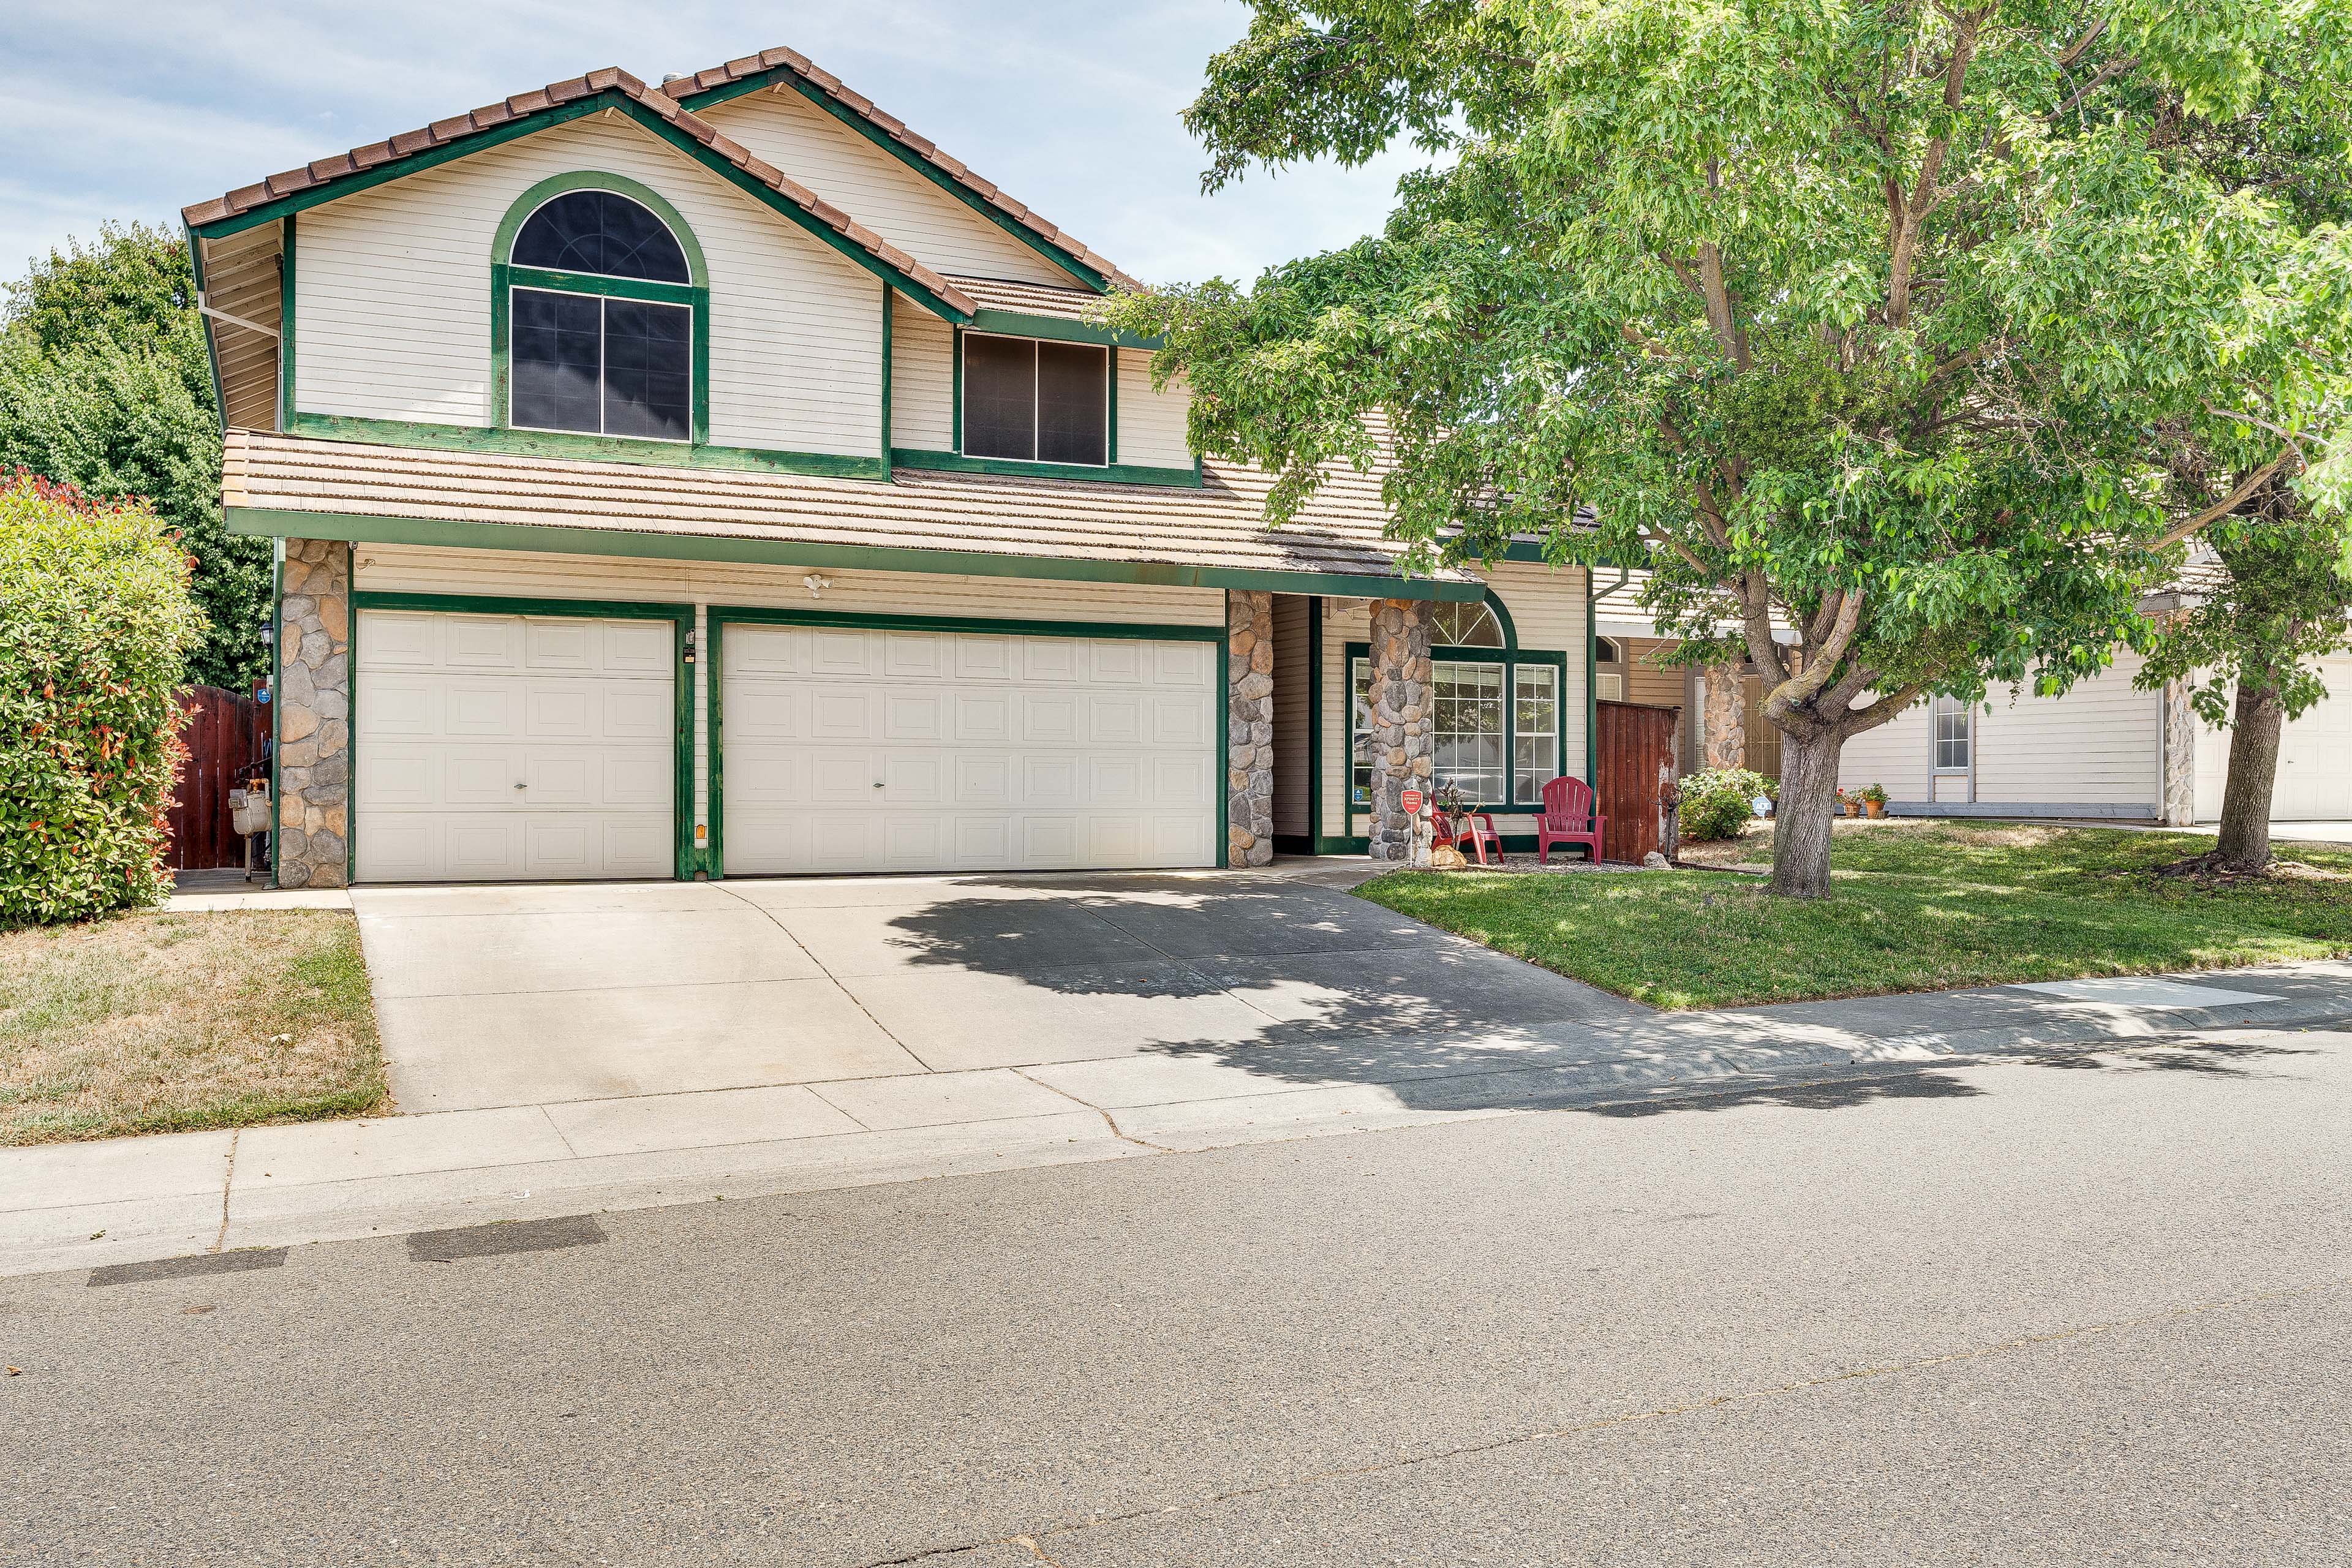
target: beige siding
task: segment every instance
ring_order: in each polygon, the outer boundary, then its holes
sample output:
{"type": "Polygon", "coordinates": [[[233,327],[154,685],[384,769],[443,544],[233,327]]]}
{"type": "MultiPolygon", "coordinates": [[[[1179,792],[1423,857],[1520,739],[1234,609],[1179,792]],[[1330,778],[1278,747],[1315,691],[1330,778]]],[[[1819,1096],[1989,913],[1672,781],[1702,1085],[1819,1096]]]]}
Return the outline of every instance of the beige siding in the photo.
{"type": "Polygon", "coordinates": [[[953,450],[953,332],[949,324],[901,297],[894,296],[891,439],[893,447],[941,452],[953,450]]]}
{"type": "MultiPolygon", "coordinates": [[[[362,544],[354,547],[354,588],[362,591],[655,602],[710,606],[813,607],[833,612],[1222,626],[1225,598],[1220,590],[830,570],[822,595],[810,595],[804,568],[362,544]]],[[[698,679],[695,696],[695,821],[708,823],[709,731],[706,683],[698,679]]]]}
{"type": "Polygon", "coordinates": [[[490,423],[489,270],[496,229],[515,200],[541,179],[583,169],[625,175],[658,192],[679,210],[705,253],[710,274],[709,437],[715,444],[862,456],[879,454],[881,284],[871,275],[631,121],[601,118],[573,122],[302,213],[296,225],[296,405],[304,412],[481,426],[490,423]]]}
{"type": "Polygon", "coordinates": [[[1273,599],[1275,639],[1274,736],[1276,752],[1273,809],[1274,828],[1277,835],[1304,837],[1309,830],[1311,788],[1308,773],[1312,721],[1309,661],[1310,600],[1301,595],[1276,594],[1273,599]]]}
{"type": "Polygon", "coordinates": [[[1194,460],[1188,443],[1189,389],[1181,378],[1172,382],[1164,393],[1152,389],[1150,352],[1119,350],[1118,391],[1118,460],[1121,464],[1188,468],[1194,460]]]}
{"type": "MultiPolygon", "coordinates": [[[[2160,800],[2161,704],[2159,695],[2133,688],[2139,658],[2124,651],[2110,670],[2054,699],[1995,690],[1976,712],[1974,805],[2155,806],[2160,800]]],[[[1969,799],[1966,775],[1937,774],[1930,796],[1931,733],[1927,704],[1922,701],[1888,724],[1848,741],[1842,756],[1841,784],[1850,789],[1880,783],[1893,800],[1960,802],[1969,799]]]]}
{"type": "Polygon", "coordinates": [[[1072,287],[1077,279],[919,174],[788,88],[756,91],[711,108],[705,115],[727,134],[897,246],[940,272],[1072,287]]]}

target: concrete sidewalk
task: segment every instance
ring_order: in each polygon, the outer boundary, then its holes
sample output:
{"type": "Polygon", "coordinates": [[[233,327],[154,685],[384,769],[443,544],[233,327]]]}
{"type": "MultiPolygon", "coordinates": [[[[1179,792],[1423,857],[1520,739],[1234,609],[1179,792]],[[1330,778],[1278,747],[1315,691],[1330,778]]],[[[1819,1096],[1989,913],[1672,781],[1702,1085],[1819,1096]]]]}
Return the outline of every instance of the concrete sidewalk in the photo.
{"type": "Polygon", "coordinates": [[[1339,1031],[1254,1052],[1129,1053],[1100,1059],[483,1109],[0,1151],[0,1276],[561,1214],[656,1206],[1153,1154],[1549,1110],[1633,1110],[1685,1096],[1768,1095],[1810,1085],[2057,1050],[2158,1047],[2201,1031],[2312,1026],[2352,1016],[2352,963],[2331,962],[2182,976],[2012,987],[1505,1030],[1357,1036],[1339,1031]]]}

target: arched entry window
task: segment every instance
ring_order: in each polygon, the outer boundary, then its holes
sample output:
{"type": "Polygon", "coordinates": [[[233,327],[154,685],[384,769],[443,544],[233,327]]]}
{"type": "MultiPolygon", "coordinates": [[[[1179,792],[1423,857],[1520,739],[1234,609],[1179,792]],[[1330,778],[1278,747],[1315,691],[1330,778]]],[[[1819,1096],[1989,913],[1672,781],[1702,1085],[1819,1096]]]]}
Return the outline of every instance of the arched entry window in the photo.
{"type": "Polygon", "coordinates": [[[1505,647],[1507,641],[1501,626],[1488,603],[1440,602],[1435,607],[1433,617],[1432,643],[1436,646],[1467,647],[1505,647]]]}
{"type": "Polygon", "coordinates": [[[501,226],[494,258],[493,343],[499,378],[497,418],[510,428],[674,442],[707,439],[708,288],[699,248],[675,209],[646,187],[619,176],[583,173],[543,183],[517,202],[501,226]]]}

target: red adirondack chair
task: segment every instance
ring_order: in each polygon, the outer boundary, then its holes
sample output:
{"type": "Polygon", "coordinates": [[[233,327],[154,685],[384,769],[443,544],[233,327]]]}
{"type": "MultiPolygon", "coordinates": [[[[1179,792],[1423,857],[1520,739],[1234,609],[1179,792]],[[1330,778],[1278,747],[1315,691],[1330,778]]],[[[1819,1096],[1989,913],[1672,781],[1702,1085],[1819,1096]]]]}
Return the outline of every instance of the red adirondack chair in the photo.
{"type": "Polygon", "coordinates": [[[1500,834],[1490,813],[1465,813],[1457,822],[1441,814],[1433,814],[1434,842],[1452,845],[1458,849],[1462,843],[1470,842],[1479,865],[1500,864],[1502,857],[1500,834]],[[1490,863],[1487,852],[1491,844],[1495,858],[1490,863]]]}
{"type": "Polygon", "coordinates": [[[1537,819],[1539,863],[1548,863],[1549,847],[1555,844],[1581,844],[1587,847],[1590,858],[1596,863],[1601,858],[1601,841],[1607,817],[1599,812],[1597,799],[1591,787],[1582,780],[1562,775],[1548,782],[1543,787],[1541,811],[1537,819]]]}

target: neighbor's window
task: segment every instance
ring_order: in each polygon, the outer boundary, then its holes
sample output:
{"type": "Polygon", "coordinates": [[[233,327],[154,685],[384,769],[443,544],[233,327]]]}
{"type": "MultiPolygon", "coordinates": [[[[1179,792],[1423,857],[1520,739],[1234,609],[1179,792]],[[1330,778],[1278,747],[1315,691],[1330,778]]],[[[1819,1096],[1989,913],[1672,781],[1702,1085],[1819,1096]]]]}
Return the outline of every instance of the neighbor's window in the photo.
{"type": "Polygon", "coordinates": [[[577,190],[555,196],[534,212],[517,235],[510,256],[513,268],[562,277],[538,277],[518,269],[517,278],[561,287],[535,287],[519,280],[509,289],[509,424],[518,427],[681,441],[692,437],[693,305],[688,301],[690,272],[679,242],[660,218],[638,203],[610,191],[577,190]],[[609,281],[655,286],[608,293],[609,281]],[[636,298],[641,291],[672,298],[636,298]]]}
{"type": "Polygon", "coordinates": [[[1974,717],[1972,706],[1950,698],[1938,696],[1934,702],[1934,769],[1938,772],[1966,772],[1970,765],[1974,717]]]}
{"type": "Polygon", "coordinates": [[[1514,792],[1516,804],[1540,805],[1543,784],[1559,775],[1559,739],[1557,668],[1548,665],[1521,664],[1514,667],[1514,792]]]}
{"type": "Polygon", "coordinates": [[[1108,459],[1108,350],[1103,346],[966,333],[963,337],[963,449],[966,456],[1106,467],[1108,459]]]}

